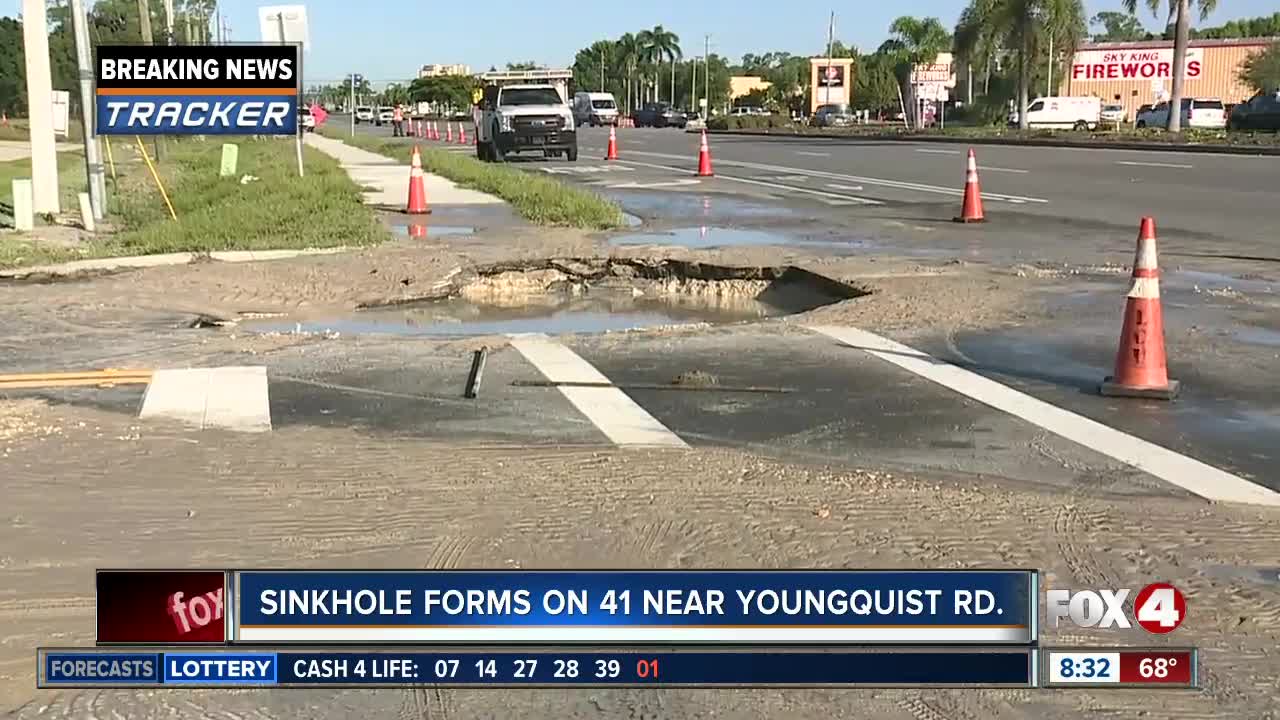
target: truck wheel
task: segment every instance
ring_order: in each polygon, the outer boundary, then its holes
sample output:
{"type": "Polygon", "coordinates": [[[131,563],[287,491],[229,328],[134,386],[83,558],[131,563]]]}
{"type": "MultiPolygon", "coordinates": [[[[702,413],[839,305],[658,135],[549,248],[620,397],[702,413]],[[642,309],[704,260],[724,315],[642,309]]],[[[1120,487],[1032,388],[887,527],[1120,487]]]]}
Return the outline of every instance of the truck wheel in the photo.
{"type": "Polygon", "coordinates": [[[578,149],[576,144],[565,151],[566,153],[567,160],[571,162],[576,162],[578,157],[578,149]]]}
{"type": "Polygon", "coordinates": [[[1073,130],[1080,131],[1088,130],[1088,126],[1087,122],[1083,120],[1080,120],[1075,123],[1073,130]]]}
{"type": "Polygon", "coordinates": [[[1144,120],[1139,120],[1136,124],[1136,128],[1142,129],[1146,128],[1147,124],[1144,120]]]}

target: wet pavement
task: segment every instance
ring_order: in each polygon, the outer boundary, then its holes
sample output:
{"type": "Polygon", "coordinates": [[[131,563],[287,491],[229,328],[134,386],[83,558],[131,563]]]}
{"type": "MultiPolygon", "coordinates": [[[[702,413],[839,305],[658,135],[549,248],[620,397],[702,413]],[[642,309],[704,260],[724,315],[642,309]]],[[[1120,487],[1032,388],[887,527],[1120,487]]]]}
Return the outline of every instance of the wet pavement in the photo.
{"type": "Polygon", "coordinates": [[[685,297],[674,296],[650,298],[608,292],[592,294],[588,297],[561,295],[527,298],[527,302],[513,307],[481,304],[458,299],[358,312],[346,317],[298,322],[277,319],[248,321],[240,325],[246,331],[264,333],[325,333],[415,336],[482,336],[528,333],[595,333],[698,323],[733,323],[783,315],[789,311],[784,307],[749,298],[685,297]]]}

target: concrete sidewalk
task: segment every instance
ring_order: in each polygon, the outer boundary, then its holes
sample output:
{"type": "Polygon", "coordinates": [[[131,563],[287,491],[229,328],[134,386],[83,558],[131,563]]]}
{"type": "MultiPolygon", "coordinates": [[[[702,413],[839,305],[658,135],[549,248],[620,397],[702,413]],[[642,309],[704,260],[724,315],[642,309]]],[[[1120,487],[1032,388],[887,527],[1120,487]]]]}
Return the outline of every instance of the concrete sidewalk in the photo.
{"type": "MultiPolygon", "coordinates": [[[[22,159],[29,157],[31,153],[29,140],[20,140],[18,141],[0,141],[0,162],[4,162],[22,159]]],[[[55,145],[56,152],[63,152],[84,147],[81,143],[60,142],[55,145]]]]}
{"type": "MultiPolygon", "coordinates": [[[[363,193],[366,204],[393,206],[403,206],[407,200],[409,176],[408,157],[401,163],[381,155],[349,145],[344,142],[312,133],[306,136],[306,142],[313,147],[336,159],[356,184],[377,189],[363,193]]],[[[432,205],[482,205],[503,204],[502,200],[491,195],[463,188],[440,176],[424,173],[427,200],[432,205]]]]}

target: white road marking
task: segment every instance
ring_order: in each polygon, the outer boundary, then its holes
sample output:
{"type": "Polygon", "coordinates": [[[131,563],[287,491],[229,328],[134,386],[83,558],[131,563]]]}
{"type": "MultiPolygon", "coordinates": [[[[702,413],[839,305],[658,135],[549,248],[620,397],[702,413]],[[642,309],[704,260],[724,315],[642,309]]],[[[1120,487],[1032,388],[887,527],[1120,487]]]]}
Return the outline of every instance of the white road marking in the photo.
{"type": "Polygon", "coordinates": [[[803,151],[795,151],[795,154],[800,155],[815,157],[829,157],[830,153],[823,152],[803,151]]]}
{"type": "Polygon", "coordinates": [[[800,175],[780,175],[770,179],[772,179],[781,182],[804,182],[810,179],[808,176],[800,175]]]}
{"type": "MultiPolygon", "coordinates": [[[[687,447],[686,443],[637,404],[621,390],[615,387],[584,387],[560,386],[559,391],[610,440],[620,446],[648,446],[687,447]]],[[[609,383],[609,379],[569,348],[541,334],[511,335],[510,343],[551,382],[609,383]]]]}
{"type": "Polygon", "coordinates": [[[826,186],[832,189],[846,191],[862,191],[864,187],[859,185],[855,186],[836,183],[827,183],[826,186]]]}
{"type": "Polygon", "coordinates": [[[915,149],[915,152],[919,153],[934,154],[958,155],[962,152],[958,150],[927,149],[915,149]]]}
{"type": "Polygon", "coordinates": [[[243,432],[263,432],[271,430],[270,411],[266,368],[261,366],[160,370],[155,372],[145,394],[139,417],[144,419],[167,418],[201,429],[217,428],[243,432]]]}
{"type": "Polygon", "coordinates": [[[1280,506],[1280,494],[1207,464],[1042,401],[975,373],[945,362],[910,347],[869,332],[850,327],[836,326],[814,326],[809,329],[830,337],[992,407],[1020,418],[1083,446],[1155,476],[1208,500],[1280,506]]]}
{"type": "Polygon", "coordinates": [[[643,189],[673,187],[679,187],[693,185],[698,185],[701,181],[697,179],[687,178],[653,182],[633,182],[607,185],[611,189],[643,189]]]}
{"type": "Polygon", "coordinates": [[[1002,172],[1020,174],[1028,174],[1030,170],[1020,169],[1004,168],[1000,167],[986,166],[979,163],[978,169],[981,172],[991,171],[996,172],[1002,172]]]}
{"type": "Polygon", "coordinates": [[[1132,166],[1154,167],[1184,169],[1193,169],[1194,166],[1189,164],[1180,164],[1151,162],[1129,161],[1116,161],[1116,164],[1132,166]]]}
{"type": "MultiPolygon", "coordinates": [[[[845,200],[864,205],[882,205],[881,201],[849,195],[827,192],[815,189],[785,185],[758,180],[717,174],[714,176],[718,179],[766,187],[777,190],[810,194],[822,197],[845,200]]],[[[638,166],[681,172],[689,172],[688,169],[629,160],[619,160],[622,162],[638,166]]]]}
{"type": "MultiPolygon", "coordinates": [[[[953,188],[910,182],[868,177],[791,167],[741,161],[723,160],[716,160],[717,165],[739,167],[775,173],[789,173],[802,174],[818,178],[857,182],[870,185],[959,197],[963,195],[963,188],[953,188]]],[[[1034,203],[1048,203],[1047,199],[1032,197],[983,192],[981,196],[985,199],[1008,202],[1015,204],[1034,203]]],[[[683,160],[688,158],[672,154],[636,151],[637,155],[683,160]]]]}

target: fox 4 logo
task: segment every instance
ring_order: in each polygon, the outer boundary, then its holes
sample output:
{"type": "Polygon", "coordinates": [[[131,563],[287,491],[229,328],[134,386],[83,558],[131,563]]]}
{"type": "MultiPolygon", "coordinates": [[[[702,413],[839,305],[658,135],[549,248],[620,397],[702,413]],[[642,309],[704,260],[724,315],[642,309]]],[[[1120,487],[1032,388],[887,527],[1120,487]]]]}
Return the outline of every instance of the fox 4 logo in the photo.
{"type": "MultiPolygon", "coordinates": [[[[1125,610],[1125,602],[1131,593],[1131,589],[1075,590],[1046,590],[1046,609],[1053,626],[1058,627],[1065,617],[1076,627],[1106,629],[1110,628],[1129,629],[1133,626],[1125,610]]],[[[1186,614],[1185,598],[1177,588],[1165,583],[1155,583],[1142,588],[1134,598],[1135,620],[1140,627],[1152,634],[1163,634],[1171,632],[1183,622],[1186,614]]]]}

